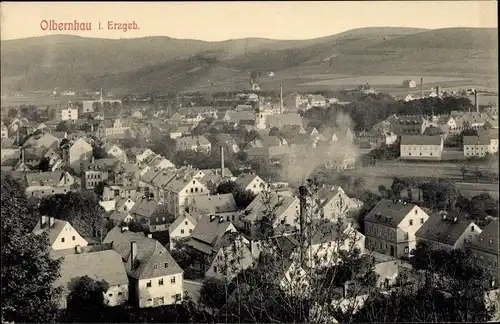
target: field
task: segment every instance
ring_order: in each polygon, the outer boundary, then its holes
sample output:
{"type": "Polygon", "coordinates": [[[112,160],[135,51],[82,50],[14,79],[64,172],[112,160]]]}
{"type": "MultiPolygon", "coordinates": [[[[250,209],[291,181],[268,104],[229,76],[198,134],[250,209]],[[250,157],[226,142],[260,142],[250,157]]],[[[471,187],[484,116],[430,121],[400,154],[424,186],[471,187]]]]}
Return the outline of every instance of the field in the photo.
{"type": "Polygon", "coordinates": [[[391,85],[389,86],[400,85],[403,89],[402,82],[405,80],[411,79],[416,81],[419,88],[420,84],[420,79],[423,78],[425,83],[424,86],[428,83],[440,83],[456,81],[465,81],[465,79],[436,76],[405,76],[383,75],[378,76],[362,76],[345,78],[329,79],[306,83],[301,85],[312,86],[324,86],[324,85],[336,87],[340,87],[365,84],[367,83],[374,87],[378,86],[391,85]]]}
{"type": "Polygon", "coordinates": [[[53,96],[43,95],[28,95],[30,96],[10,97],[1,97],[1,107],[17,106],[24,105],[31,105],[40,106],[51,105],[66,104],[70,101],[74,102],[84,100],[92,100],[88,97],[83,97],[71,96],[55,98],[53,96]]]}

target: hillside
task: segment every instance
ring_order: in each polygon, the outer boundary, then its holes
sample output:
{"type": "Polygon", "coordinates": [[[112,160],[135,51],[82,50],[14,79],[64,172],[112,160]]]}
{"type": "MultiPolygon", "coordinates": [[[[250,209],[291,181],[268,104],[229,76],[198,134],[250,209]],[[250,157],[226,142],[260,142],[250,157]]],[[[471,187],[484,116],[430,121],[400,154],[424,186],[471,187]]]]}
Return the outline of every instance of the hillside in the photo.
{"type": "Polygon", "coordinates": [[[117,40],[88,38],[73,36],[48,36],[1,42],[2,88],[13,90],[51,89],[55,87],[74,88],[98,88],[103,85],[123,92],[132,91],[176,91],[203,88],[236,88],[248,86],[248,76],[253,69],[264,73],[275,71],[275,78],[259,80],[263,85],[281,82],[298,84],[318,80],[321,74],[361,75],[419,73],[433,73],[439,75],[458,75],[469,78],[485,75],[496,76],[498,70],[496,49],[498,36],[495,29],[452,28],[435,30],[403,28],[380,27],[355,29],[331,36],[308,40],[275,40],[259,38],[240,39],[214,42],[156,37],[117,40]],[[315,77],[305,77],[314,73],[315,77]]]}

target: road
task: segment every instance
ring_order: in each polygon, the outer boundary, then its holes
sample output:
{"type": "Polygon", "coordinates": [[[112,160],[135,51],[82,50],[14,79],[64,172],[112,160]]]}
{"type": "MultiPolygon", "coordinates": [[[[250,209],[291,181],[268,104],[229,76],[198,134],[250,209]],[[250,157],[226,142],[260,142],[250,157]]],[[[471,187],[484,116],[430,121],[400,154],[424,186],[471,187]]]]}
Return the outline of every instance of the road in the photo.
{"type": "Polygon", "coordinates": [[[184,280],[184,290],[188,292],[188,296],[192,297],[193,302],[197,303],[200,297],[200,290],[202,286],[202,283],[200,282],[195,281],[191,280],[184,280]]]}

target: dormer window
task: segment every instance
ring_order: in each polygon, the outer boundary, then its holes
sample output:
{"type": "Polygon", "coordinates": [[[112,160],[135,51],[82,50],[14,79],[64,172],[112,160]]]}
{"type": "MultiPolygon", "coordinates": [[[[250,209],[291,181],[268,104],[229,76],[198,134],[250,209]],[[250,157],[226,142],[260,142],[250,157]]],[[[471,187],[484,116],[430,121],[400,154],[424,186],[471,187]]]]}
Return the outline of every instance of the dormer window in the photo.
{"type": "Polygon", "coordinates": [[[156,269],[158,268],[156,264],[154,264],[153,267],[153,269],[157,270],[156,269]]]}
{"type": "Polygon", "coordinates": [[[168,268],[168,263],[164,263],[164,267],[167,268],[168,268]]]}

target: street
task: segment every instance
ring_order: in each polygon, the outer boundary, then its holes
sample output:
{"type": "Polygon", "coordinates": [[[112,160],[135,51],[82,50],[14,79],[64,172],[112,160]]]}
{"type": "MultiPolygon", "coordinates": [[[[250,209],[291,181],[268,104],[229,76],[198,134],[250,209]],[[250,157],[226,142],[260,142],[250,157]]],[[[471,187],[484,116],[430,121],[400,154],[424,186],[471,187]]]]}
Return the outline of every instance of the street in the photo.
{"type": "Polygon", "coordinates": [[[202,283],[200,282],[189,280],[184,280],[184,290],[187,291],[188,295],[192,298],[193,302],[197,303],[199,299],[200,295],[200,290],[202,286],[202,283]]]}

